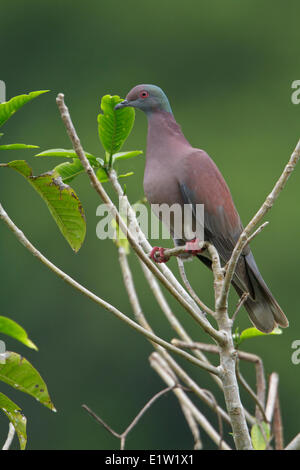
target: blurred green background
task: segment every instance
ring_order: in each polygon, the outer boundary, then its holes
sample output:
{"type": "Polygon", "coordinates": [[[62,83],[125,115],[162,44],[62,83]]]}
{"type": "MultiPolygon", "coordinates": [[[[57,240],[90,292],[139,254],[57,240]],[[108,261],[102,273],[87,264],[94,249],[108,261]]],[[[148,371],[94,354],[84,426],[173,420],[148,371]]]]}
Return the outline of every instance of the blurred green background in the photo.
{"type": "MultiPolygon", "coordinates": [[[[55,98],[58,92],[63,92],[85,149],[98,155],[103,152],[98,140],[96,119],[101,96],[108,93],[123,96],[137,83],[152,83],[161,86],[169,97],[175,116],[192,145],[206,150],[218,165],[229,185],[244,224],[258,208],[281,172],[300,136],[299,116],[300,107],[291,103],[292,81],[300,79],[299,56],[299,25],[300,5],[297,0],[287,2],[270,0],[152,1],[65,1],[1,0],[1,58],[0,79],[6,82],[8,99],[18,94],[43,89],[52,90],[27,105],[4,125],[2,143],[22,142],[39,145],[41,150],[58,147],[71,148],[56,107],[55,98]]],[[[152,348],[142,337],[58,279],[26,251],[4,225],[0,224],[0,259],[1,313],[19,322],[39,347],[38,354],[5,337],[7,349],[19,351],[36,366],[45,379],[58,412],[54,414],[26,396],[1,384],[1,389],[20,405],[28,419],[28,449],[117,449],[120,443],[87,415],[81,406],[84,402],[118,431],[122,431],[149,398],[164,386],[147,361],[152,348]]],[[[300,256],[298,246],[300,225],[299,204],[299,167],[267,219],[271,223],[254,242],[252,247],[262,274],[290,320],[290,327],[279,337],[257,338],[245,345],[245,349],[263,356],[267,375],[276,370],[280,375],[280,393],[286,443],[300,430],[299,389],[300,366],[291,363],[292,342],[300,338],[298,297],[300,256]]],[[[61,235],[43,202],[21,176],[3,168],[0,175],[0,199],[8,213],[35,245],[51,260],[81,283],[132,316],[122,281],[115,247],[109,240],[99,241],[96,237],[96,208],[100,202],[84,175],[73,184],[84,206],[87,218],[87,237],[82,249],[75,255],[61,235]]],[[[170,395],[160,399],[139,423],[127,440],[127,449],[191,449],[193,440],[175,398],[170,395]]],[[[131,253],[130,261],[144,311],[156,332],[168,339],[175,337],[152,297],[135,258],[131,253]]],[[[196,260],[187,266],[188,275],[199,295],[207,302],[212,302],[212,275],[196,260]]],[[[143,196],[142,184],[144,156],[122,163],[122,169],[136,172],[127,183],[128,194],[132,203],[143,196]]],[[[61,161],[50,159],[35,159],[33,150],[1,152],[1,160],[26,159],[33,166],[35,174],[47,171],[61,161]]],[[[146,149],[146,117],[137,112],[135,126],[124,149],[146,149]]],[[[206,337],[183,310],[166,295],[179,318],[195,340],[206,341],[206,337]]],[[[212,388],[216,397],[220,396],[207,374],[179,360],[203,388],[212,388]]],[[[251,325],[243,309],[236,322],[241,329],[251,325]]],[[[7,432],[7,419],[3,414],[0,418],[0,435],[3,442],[7,432]]],[[[217,428],[217,419],[199,402],[199,406],[217,428]]],[[[253,385],[253,367],[242,369],[253,385]]],[[[205,448],[214,448],[202,431],[205,448]]],[[[170,265],[178,276],[176,261],[171,260],[170,265]]],[[[244,404],[251,403],[242,390],[244,404]]],[[[238,300],[232,293],[232,306],[238,300]]],[[[224,435],[230,440],[227,427],[224,435]]]]}

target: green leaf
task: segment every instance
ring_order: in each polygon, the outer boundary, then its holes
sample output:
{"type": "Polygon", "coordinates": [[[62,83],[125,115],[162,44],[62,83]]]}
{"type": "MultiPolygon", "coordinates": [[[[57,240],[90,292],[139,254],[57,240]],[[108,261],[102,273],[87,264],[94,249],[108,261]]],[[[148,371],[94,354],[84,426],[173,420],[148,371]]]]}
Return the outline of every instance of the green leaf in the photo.
{"type": "Polygon", "coordinates": [[[0,380],[6,383],[16,389],[30,395],[42,404],[51,410],[56,411],[54,406],[50,398],[46,384],[38,372],[27,359],[14,352],[5,352],[5,363],[0,365],[0,380]]]}
{"type": "Polygon", "coordinates": [[[61,176],[63,183],[67,183],[71,182],[74,178],[85,171],[79,159],[74,158],[72,162],[65,162],[55,167],[53,171],[57,173],[61,176]]]}
{"type": "Polygon", "coordinates": [[[241,342],[247,339],[248,339],[260,336],[278,335],[282,334],[282,330],[279,328],[274,328],[274,330],[272,332],[268,333],[264,333],[260,331],[254,327],[250,327],[252,328],[248,328],[242,331],[239,337],[239,344],[241,344],[241,342]]]}
{"type": "Polygon", "coordinates": [[[18,172],[25,177],[28,178],[32,177],[32,170],[30,166],[28,165],[26,161],[22,160],[15,160],[5,164],[7,167],[12,168],[18,172]]]}
{"type": "MultiPolygon", "coordinates": [[[[37,157],[49,157],[72,158],[73,162],[65,162],[55,167],[53,171],[57,172],[61,177],[63,182],[67,183],[71,182],[74,178],[85,171],[78,156],[74,150],[58,149],[50,149],[35,155],[37,157]]],[[[85,154],[93,168],[98,168],[105,163],[104,161],[85,151],[85,154]]]]}
{"type": "MultiPolygon", "coordinates": [[[[39,157],[48,157],[71,158],[75,158],[79,159],[78,155],[76,153],[73,149],[68,150],[66,149],[50,149],[39,153],[34,156],[39,157]]],[[[85,152],[85,154],[88,159],[93,166],[99,166],[98,160],[96,156],[93,155],[88,152],[85,152]]]]}
{"type": "Polygon", "coordinates": [[[113,156],[113,160],[114,162],[120,160],[132,158],[142,154],[144,152],[140,151],[126,151],[128,152],[123,152],[115,153],[113,156]]]}
{"type": "Polygon", "coordinates": [[[134,175],[134,172],[129,172],[125,174],[122,174],[118,175],[118,178],[123,178],[128,177],[134,175]]]}
{"type": "Polygon", "coordinates": [[[38,349],[34,343],[29,339],[27,334],[25,330],[17,323],[9,318],[2,316],[0,316],[0,332],[9,336],[19,341],[24,344],[30,348],[37,350],[39,350],[38,349]]]}
{"type": "MultiPolygon", "coordinates": [[[[108,177],[107,173],[104,168],[99,168],[96,173],[96,175],[98,179],[101,183],[104,183],[109,181],[109,177],[108,177]]],[[[133,172],[127,172],[129,173],[118,175],[117,174],[118,179],[121,178],[123,178],[131,176],[135,173],[133,172]]]]}
{"type": "Polygon", "coordinates": [[[0,145],[0,150],[11,150],[22,149],[26,149],[39,148],[39,147],[35,145],[21,144],[15,143],[17,144],[12,144],[0,145]]]}
{"type": "Polygon", "coordinates": [[[40,195],[46,203],[50,212],[58,226],[61,232],[72,248],[76,252],[79,250],[84,240],[86,232],[86,225],[84,211],[82,205],[75,192],[71,187],[65,184],[59,174],[53,171],[37,176],[32,176],[32,170],[29,166],[26,161],[17,160],[6,164],[7,167],[12,168],[22,174],[40,195]]]}
{"type": "Polygon", "coordinates": [[[267,422],[261,422],[261,428],[258,424],[254,424],[251,429],[251,439],[254,450],[265,450],[267,446],[267,444],[270,438],[270,428],[267,422]]]}
{"type": "Polygon", "coordinates": [[[98,115],[98,131],[101,142],[107,154],[106,163],[111,163],[112,156],[119,151],[130,133],[134,124],[135,112],[133,108],[127,106],[116,111],[115,106],[123,100],[118,96],[105,95],[101,101],[101,109],[104,113],[98,115]]]}
{"type": "Polygon", "coordinates": [[[104,168],[99,168],[96,173],[96,175],[99,181],[102,183],[109,181],[109,179],[107,173],[104,168]]]}
{"type": "Polygon", "coordinates": [[[0,408],[6,415],[14,427],[18,437],[20,445],[20,449],[23,450],[25,449],[27,441],[26,427],[27,421],[25,416],[21,412],[21,408],[17,405],[4,394],[0,393],[0,408]]]}
{"type": "Polygon", "coordinates": [[[50,90],[43,90],[41,91],[37,91],[13,97],[12,99],[6,102],[0,103],[0,126],[1,126],[19,109],[28,102],[42,94],[47,92],[50,90]]]}

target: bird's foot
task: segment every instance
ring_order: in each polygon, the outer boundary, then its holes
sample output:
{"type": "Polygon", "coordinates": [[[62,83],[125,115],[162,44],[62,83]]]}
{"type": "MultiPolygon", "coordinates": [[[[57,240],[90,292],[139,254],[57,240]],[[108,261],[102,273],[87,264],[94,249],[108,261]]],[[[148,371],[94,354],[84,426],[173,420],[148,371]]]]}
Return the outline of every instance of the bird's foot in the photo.
{"type": "Polygon", "coordinates": [[[151,251],[150,256],[152,260],[156,263],[166,263],[168,260],[169,262],[170,257],[165,256],[164,253],[165,249],[163,247],[159,247],[155,246],[151,251]],[[158,253],[159,251],[159,255],[158,253]]]}
{"type": "Polygon", "coordinates": [[[185,247],[185,252],[186,252],[192,255],[196,255],[204,251],[204,249],[199,247],[200,240],[197,238],[194,239],[186,243],[185,247]]]}

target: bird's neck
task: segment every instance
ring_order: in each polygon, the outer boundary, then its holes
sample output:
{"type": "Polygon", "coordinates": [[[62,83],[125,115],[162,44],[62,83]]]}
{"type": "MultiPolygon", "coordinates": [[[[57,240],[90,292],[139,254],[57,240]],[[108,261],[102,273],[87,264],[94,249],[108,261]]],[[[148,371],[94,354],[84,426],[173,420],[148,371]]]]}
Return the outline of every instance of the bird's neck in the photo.
{"type": "Polygon", "coordinates": [[[161,154],[165,151],[166,148],[173,148],[175,153],[176,148],[179,149],[183,146],[191,146],[184,136],[172,113],[162,110],[158,110],[153,112],[147,116],[148,120],[147,154],[147,155],[151,155],[151,158],[161,158],[161,154]]]}

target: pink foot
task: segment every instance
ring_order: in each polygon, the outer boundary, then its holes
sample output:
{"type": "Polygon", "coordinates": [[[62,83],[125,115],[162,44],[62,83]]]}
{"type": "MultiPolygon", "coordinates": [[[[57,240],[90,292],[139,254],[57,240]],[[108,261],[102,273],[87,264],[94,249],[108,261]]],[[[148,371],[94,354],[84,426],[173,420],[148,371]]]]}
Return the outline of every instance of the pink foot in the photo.
{"type": "Polygon", "coordinates": [[[199,244],[200,240],[197,238],[195,238],[195,239],[186,243],[186,247],[185,251],[190,254],[195,255],[202,252],[204,250],[200,248],[199,249],[199,244]]]}
{"type": "Polygon", "coordinates": [[[152,260],[156,263],[166,263],[170,258],[165,256],[164,254],[164,250],[166,250],[162,247],[157,247],[156,245],[151,251],[150,256],[152,260]],[[157,252],[159,252],[159,255],[156,255],[157,252]]]}

